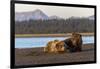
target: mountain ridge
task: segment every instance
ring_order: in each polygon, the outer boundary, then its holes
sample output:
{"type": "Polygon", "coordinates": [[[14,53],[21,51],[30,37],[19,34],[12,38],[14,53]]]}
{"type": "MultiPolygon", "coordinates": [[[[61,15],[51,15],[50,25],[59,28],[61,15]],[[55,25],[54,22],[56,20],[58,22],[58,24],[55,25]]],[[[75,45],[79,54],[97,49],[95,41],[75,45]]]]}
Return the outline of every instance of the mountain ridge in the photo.
{"type": "MultiPolygon", "coordinates": [[[[21,12],[15,12],[15,21],[23,21],[36,20],[46,20],[59,19],[65,19],[55,15],[51,16],[46,15],[42,10],[38,9],[37,9],[33,11],[21,12]]],[[[94,20],[94,15],[90,16],[89,15],[88,19],[93,20],[94,20]]]]}

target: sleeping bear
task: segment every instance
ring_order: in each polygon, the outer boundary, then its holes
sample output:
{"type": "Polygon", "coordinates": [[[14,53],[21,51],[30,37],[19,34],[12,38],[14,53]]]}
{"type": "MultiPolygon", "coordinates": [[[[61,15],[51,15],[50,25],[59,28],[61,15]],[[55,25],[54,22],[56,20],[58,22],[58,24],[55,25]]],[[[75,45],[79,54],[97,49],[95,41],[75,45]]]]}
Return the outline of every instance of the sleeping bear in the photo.
{"type": "Polygon", "coordinates": [[[55,40],[53,41],[49,41],[46,46],[45,48],[44,46],[44,52],[51,53],[61,53],[65,51],[64,43],[65,44],[63,41],[55,40]]]}

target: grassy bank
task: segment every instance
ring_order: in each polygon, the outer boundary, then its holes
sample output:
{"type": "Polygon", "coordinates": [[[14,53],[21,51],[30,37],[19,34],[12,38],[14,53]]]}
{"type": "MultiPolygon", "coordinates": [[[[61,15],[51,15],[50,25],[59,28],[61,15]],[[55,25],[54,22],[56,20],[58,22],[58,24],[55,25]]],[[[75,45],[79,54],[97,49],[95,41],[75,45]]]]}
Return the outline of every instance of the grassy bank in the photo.
{"type": "MultiPolygon", "coordinates": [[[[16,38],[21,37],[63,37],[70,36],[72,34],[70,33],[66,33],[62,34],[15,34],[15,37],[18,37],[16,38]]],[[[93,36],[95,34],[93,33],[79,33],[83,36],[93,36]]]]}

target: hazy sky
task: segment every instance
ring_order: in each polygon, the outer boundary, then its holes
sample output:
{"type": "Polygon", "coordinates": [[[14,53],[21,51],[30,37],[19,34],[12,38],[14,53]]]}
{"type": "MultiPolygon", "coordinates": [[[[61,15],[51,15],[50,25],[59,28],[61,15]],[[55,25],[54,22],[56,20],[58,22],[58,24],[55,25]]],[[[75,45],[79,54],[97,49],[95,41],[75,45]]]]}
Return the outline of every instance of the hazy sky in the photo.
{"type": "Polygon", "coordinates": [[[15,12],[22,12],[33,11],[37,9],[38,9],[42,10],[45,14],[49,16],[56,15],[60,17],[67,18],[72,16],[79,17],[87,17],[93,15],[94,15],[94,8],[86,8],[72,7],[66,7],[62,6],[64,7],[60,6],[55,6],[41,5],[37,5],[23,4],[15,4],[15,12]]]}

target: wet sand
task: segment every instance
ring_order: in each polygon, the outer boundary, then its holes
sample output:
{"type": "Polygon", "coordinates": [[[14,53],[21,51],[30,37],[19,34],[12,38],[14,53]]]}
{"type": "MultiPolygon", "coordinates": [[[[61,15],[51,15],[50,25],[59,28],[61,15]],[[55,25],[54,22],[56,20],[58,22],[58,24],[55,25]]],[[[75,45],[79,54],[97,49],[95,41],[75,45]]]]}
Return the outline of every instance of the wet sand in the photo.
{"type": "Polygon", "coordinates": [[[86,44],[82,46],[82,52],[75,52],[73,53],[67,52],[59,54],[44,53],[43,51],[43,47],[35,48],[24,48],[20,49],[16,48],[15,51],[15,64],[16,66],[25,65],[34,65],[49,64],[62,63],[66,63],[79,62],[94,61],[95,61],[94,58],[95,57],[94,50],[94,44],[86,44]]]}

